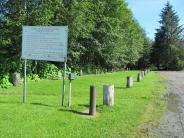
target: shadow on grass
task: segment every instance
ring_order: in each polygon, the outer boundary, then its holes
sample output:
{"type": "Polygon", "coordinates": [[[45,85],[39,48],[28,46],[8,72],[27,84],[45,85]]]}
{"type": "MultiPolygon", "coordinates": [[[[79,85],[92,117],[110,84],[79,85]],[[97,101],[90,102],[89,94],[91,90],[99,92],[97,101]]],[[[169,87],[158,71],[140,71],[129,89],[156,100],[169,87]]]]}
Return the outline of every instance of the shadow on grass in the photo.
{"type": "Polygon", "coordinates": [[[89,116],[89,113],[85,112],[80,112],[75,110],[69,109],[59,109],[59,111],[70,112],[75,114],[82,115],[89,116]]]}
{"type": "Polygon", "coordinates": [[[85,104],[78,104],[79,107],[84,107],[89,108],[89,105],[85,104]]]}
{"type": "Polygon", "coordinates": [[[13,101],[9,102],[11,101],[0,101],[0,103],[11,104],[22,104],[22,102],[13,101]]]}
{"type": "Polygon", "coordinates": [[[47,104],[39,103],[31,103],[29,104],[35,105],[48,107],[54,107],[52,106],[47,104]]]}
{"type": "MultiPolygon", "coordinates": [[[[70,112],[76,114],[86,116],[90,116],[88,117],[92,116],[89,114],[89,105],[85,104],[78,104],[78,106],[85,107],[85,110],[83,111],[78,111],[71,109],[65,109],[67,108],[62,109],[58,109],[58,111],[70,112]]],[[[100,108],[104,106],[102,105],[97,105],[96,108],[100,108]]]]}
{"type": "MultiPolygon", "coordinates": [[[[78,104],[79,107],[84,107],[89,108],[89,105],[85,104],[78,104]]],[[[96,109],[97,108],[103,107],[103,105],[96,105],[96,109]]]]}
{"type": "Polygon", "coordinates": [[[128,89],[125,87],[113,87],[116,89],[128,89]]]}

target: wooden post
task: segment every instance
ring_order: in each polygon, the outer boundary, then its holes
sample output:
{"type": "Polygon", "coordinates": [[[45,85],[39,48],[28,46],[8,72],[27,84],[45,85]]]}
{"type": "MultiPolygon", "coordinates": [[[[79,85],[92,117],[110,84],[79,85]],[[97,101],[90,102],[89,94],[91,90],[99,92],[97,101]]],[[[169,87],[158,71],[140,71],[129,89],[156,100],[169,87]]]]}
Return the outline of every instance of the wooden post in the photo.
{"type": "Polygon", "coordinates": [[[90,102],[89,111],[89,115],[95,115],[96,113],[96,90],[95,86],[90,86],[90,102]]]}
{"type": "Polygon", "coordinates": [[[114,104],[114,85],[104,85],[103,88],[103,103],[104,105],[113,106],[114,104]]]}
{"type": "Polygon", "coordinates": [[[137,80],[139,83],[142,79],[142,73],[138,73],[137,80]]]}
{"type": "Polygon", "coordinates": [[[129,88],[133,87],[133,77],[132,76],[128,76],[127,79],[127,88],[129,88]]]}

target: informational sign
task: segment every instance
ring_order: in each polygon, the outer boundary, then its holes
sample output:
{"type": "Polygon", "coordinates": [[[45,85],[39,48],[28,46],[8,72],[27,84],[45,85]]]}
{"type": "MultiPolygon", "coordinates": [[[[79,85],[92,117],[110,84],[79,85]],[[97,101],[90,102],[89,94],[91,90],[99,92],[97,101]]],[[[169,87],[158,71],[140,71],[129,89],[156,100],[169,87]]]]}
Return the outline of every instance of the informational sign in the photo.
{"type": "Polygon", "coordinates": [[[22,58],[25,59],[40,60],[53,61],[62,62],[66,62],[67,54],[68,33],[68,27],[66,26],[24,26],[23,29],[22,48],[22,58]]]}

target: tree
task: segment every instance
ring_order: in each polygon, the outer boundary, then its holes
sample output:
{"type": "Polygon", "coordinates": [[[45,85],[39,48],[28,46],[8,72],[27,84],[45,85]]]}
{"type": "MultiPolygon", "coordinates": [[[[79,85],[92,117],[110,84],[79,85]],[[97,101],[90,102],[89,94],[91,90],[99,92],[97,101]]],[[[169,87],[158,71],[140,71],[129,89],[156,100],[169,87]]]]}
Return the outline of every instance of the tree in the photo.
{"type": "Polygon", "coordinates": [[[162,11],[160,17],[161,15],[161,19],[159,22],[161,25],[162,26],[158,29],[157,30],[155,37],[155,41],[153,45],[152,58],[152,63],[159,69],[165,69],[169,70],[170,69],[172,70],[177,69],[177,65],[179,58],[179,52],[182,46],[181,42],[182,38],[182,34],[181,36],[183,30],[182,26],[179,25],[179,18],[177,14],[173,9],[172,5],[168,2],[167,3],[165,7],[162,11]]]}
{"type": "MultiPolygon", "coordinates": [[[[146,35],[138,22],[134,19],[131,11],[124,0],[17,0],[1,0],[0,3],[0,63],[3,67],[0,67],[0,76],[6,73],[10,74],[14,72],[22,72],[21,48],[22,32],[22,26],[27,25],[34,26],[38,25],[49,26],[61,26],[66,25],[69,27],[68,56],[67,62],[68,66],[77,70],[82,67],[91,69],[96,68],[106,69],[109,68],[124,68],[128,65],[135,66],[138,60],[142,55],[145,43],[146,35]],[[8,67],[4,66],[8,63],[8,67]]],[[[28,61],[28,74],[30,75],[38,73],[39,75],[40,69],[50,63],[44,62],[28,61]]],[[[55,63],[55,65],[59,65],[59,63],[55,63]]]]}
{"type": "Polygon", "coordinates": [[[151,66],[150,60],[151,58],[151,51],[153,42],[147,38],[146,40],[145,38],[144,46],[144,50],[142,51],[142,55],[140,59],[139,57],[138,66],[140,69],[150,68],[151,66]]]}

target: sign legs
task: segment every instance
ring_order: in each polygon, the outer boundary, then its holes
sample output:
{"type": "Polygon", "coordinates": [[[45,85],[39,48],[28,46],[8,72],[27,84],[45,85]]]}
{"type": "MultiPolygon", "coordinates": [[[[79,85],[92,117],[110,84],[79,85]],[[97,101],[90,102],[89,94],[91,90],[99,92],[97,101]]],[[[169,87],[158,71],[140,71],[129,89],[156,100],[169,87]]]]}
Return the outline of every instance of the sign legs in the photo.
{"type": "Polygon", "coordinates": [[[64,102],[65,92],[65,83],[66,69],[66,60],[64,63],[64,68],[63,79],[63,83],[62,96],[62,106],[64,106],[64,102]]]}
{"type": "Polygon", "coordinates": [[[27,60],[25,58],[24,63],[24,83],[23,96],[23,103],[27,102],[26,101],[26,68],[27,60]]]}
{"type": "Polygon", "coordinates": [[[68,103],[69,108],[71,105],[71,98],[72,88],[72,84],[70,79],[69,90],[68,103]]]}

